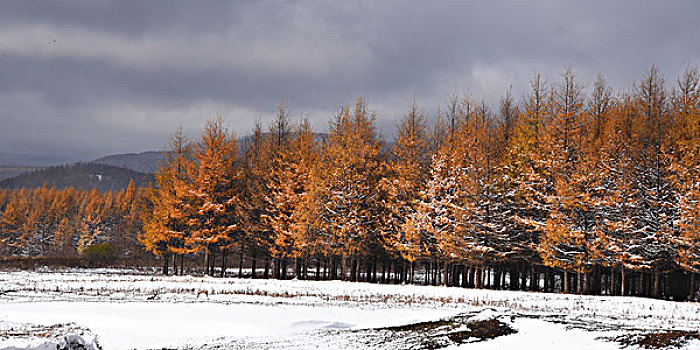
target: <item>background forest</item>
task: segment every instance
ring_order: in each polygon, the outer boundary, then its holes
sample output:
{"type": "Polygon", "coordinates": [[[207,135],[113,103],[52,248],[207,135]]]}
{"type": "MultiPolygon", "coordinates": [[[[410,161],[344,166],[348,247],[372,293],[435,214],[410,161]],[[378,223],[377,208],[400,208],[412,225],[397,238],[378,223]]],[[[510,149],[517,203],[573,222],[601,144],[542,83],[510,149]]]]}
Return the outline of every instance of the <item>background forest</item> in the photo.
{"type": "Polygon", "coordinates": [[[147,252],[161,258],[164,273],[182,273],[185,259],[199,259],[208,275],[224,275],[232,260],[249,263],[251,277],[336,279],[435,284],[481,288],[536,290],[572,293],[651,296],[660,298],[697,299],[700,265],[700,88],[698,70],[690,66],[669,89],[654,65],[629,90],[613,92],[601,74],[587,86],[568,68],[550,84],[537,74],[530,78],[531,89],[520,103],[507,91],[495,110],[469,96],[454,95],[431,122],[414,102],[400,121],[394,142],[386,144],[376,130],[374,114],[360,97],[330,120],[328,134],[317,134],[307,120],[293,121],[282,104],[271,126],[257,126],[245,143],[239,143],[220,118],[209,120],[197,141],[188,139],[181,130],[173,136],[164,162],[156,174],[156,186],[138,188],[132,183],[123,192],[53,188],[50,184],[36,189],[0,190],[0,251],[4,257],[74,257],[95,255],[134,260],[147,252]]]}

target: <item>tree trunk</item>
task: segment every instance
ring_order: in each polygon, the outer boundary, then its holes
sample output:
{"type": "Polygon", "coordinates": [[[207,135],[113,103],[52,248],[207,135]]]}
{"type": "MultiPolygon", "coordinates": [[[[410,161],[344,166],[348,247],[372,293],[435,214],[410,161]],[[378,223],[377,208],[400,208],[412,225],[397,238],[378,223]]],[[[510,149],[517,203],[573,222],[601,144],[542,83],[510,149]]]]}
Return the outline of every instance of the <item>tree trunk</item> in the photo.
{"type": "Polygon", "coordinates": [[[351,263],[350,280],[350,281],[354,282],[358,280],[357,277],[358,264],[358,260],[356,259],[352,259],[351,263]]]}
{"type": "Polygon", "coordinates": [[[449,264],[447,261],[443,263],[443,273],[444,277],[443,284],[444,286],[448,286],[449,283],[448,278],[449,264]]]}
{"type": "Polygon", "coordinates": [[[257,248],[256,246],[253,250],[252,254],[251,269],[251,279],[256,279],[257,256],[257,248]]]}
{"type": "Polygon", "coordinates": [[[486,277],[486,288],[488,288],[492,289],[492,279],[491,281],[492,275],[492,268],[489,266],[488,265],[485,269],[486,277]]]}
{"type": "Polygon", "coordinates": [[[423,264],[424,264],[424,279],[423,284],[427,286],[429,283],[429,273],[430,269],[429,265],[430,265],[429,261],[425,260],[423,264]]]}
{"type": "Polygon", "coordinates": [[[335,257],[331,256],[330,258],[329,256],[330,263],[329,279],[335,279],[338,277],[336,276],[337,270],[337,260],[335,257]]]}
{"type": "Polygon", "coordinates": [[[177,254],[172,253],[172,259],[173,275],[177,275],[178,274],[177,265],[177,254]]]}
{"type": "Polygon", "coordinates": [[[348,270],[347,265],[347,261],[348,259],[345,253],[342,255],[341,268],[341,279],[342,281],[346,281],[347,279],[347,272],[348,270]]]}
{"type": "Polygon", "coordinates": [[[403,283],[409,283],[411,271],[411,264],[409,261],[405,260],[404,261],[404,276],[403,283]]]}
{"type": "Polygon", "coordinates": [[[316,259],[316,269],[315,280],[318,281],[320,280],[321,266],[321,264],[320,259],[316,259]]]}
{"type": "MultiPolygon", "coordinates": [[[[243,250],[241,247],[241,252],[238,258],[238,278],[242,278],[243,276],[243,250]]],[[[223,271],[222,272],[223,274],[223,271]]]]}
{"type": "Polygon", "coordinates": [[[625,284],[626,283],[625,278],[625,271],[624,267],[621,267],[620,289],[620,294],[621,296],[625,296],[626,295],[626,291],[625,284]]]}
{"type": "Polygon", "coordinates": [[[168,256],[166,252],[163,256],[163,261],[162,274],[166,276],[167,276],[169,272],[168,261],[168,256]]]}
{"type": "Polygon", "coordinates": [[[595,266],[592,271],[589,278],[588,285],[588,293],[595,295],[602,295],[602,282],[603,276],[601,272],[601,266],[595,266]]]}
{"type": "Polygon", "coordinates": [[[480,289],[484,289],[486,286],[486,266],[483,264],[476,266],[475,278],[475,282],[476,288],[480,289]]]}
{"type": "Polygon", "coordinates": [[[695,301],[696,287],[695,289],[696,280],[696,276],[695,272],[691,272],[690,274],[689,291],[688,300],[691,301],[695,301]]]}
{"type": "Polygon", "coordinates": [[[281,260],[281,268],[280,275],[282,280],[286,280],[287,278],[287,269],[288,259],[286,258],[282,259],[281,260]]]}
{"type": "Polygon", "coordinates": [[[564,269],[563,276],[563,293],[569,293],[569,276],[567,271],[565,270],[564,269]]]}
{"type": "Polygon", "coordinates": [[[393,274],[392,273],[394,265],[393,260],[394,259],[389,259],[385,262],[386,264],[387,275],[386,278],[387,284],[393,284],[394,282],[393,274]]]}
{"type": "MultiPolygon", "coordinates": [[[[323,270],[321,278],[323,280],[327,280],[327,276],[329,268],[329,264],[324,264],[326,263],[322,264],[322,268],[323,270]]],[[[319,257],[319,264],[321,259],[319,257]]]]}
{"type": "Polygon", "coordinates": [[[643,296],[644,294],[644,290],[643,285],[644,277],[645,273],[640,271],[637,275],[637,280],[636,295],[643,296]]]}
{"type": "Polygon", "coordinates": [[[445,286],[447,286],[447,269],[449,268],[448,265],[449,265],[446,260],[442,265],[442,269],[444,273],[445,277],[444,275],[445,278],[442,283],[445,286]]]}
{"type": "Polygon", "coordinates": [[[264,269],[263,276],[264,279],[268,279],[269,277],[269,256],[266,256],[265,259],[264,269]]]}
{"type": "Polygon", "coordinates": [[[327,259],[330,261],[330,271],[328,271],[328,278],[330,279],[334,279],[338,278],[338,259],[335,258],[337,257],[332,256],[327,259]]]}
{"type": "Polygon", "coordinates": [[[302,263],[303,270],[302,273],[302,279],[304,280],[308,280],[308,263],[307,259],[304,259],[302,263]]]}
{"type": "Polygon", "coordinates": [[[470,267],[467,265],[462,265],[462,282],[461,286],[466,289],[469,285],[470,267]]]}
{"type": "Polygon", "coordinates": [[[272,278],[275,279],[281,279],[281,259],[272,257],[272,278]]]}
{"type": "Polygon", "coordinates": [[[475,288],[476,271],[476,267],[474,266],[470,266],[469,269],[469,277],[468,286],[471,288],[475,288]]]}
{"type": "Polygon", "coordinates": [[[511,266],[509,270],[509,289],[511,290],[515,290],[519,289],[518,283],[519,281],[517,268],[515,266],[511,266]]]}
{"type": "Polygon", "coordinates": [[[387,262],[385,257],[383,260],[382,258],[382,266],[381,281],[382,283],[386,283],[387,279],[387,262]]]}
{"type": "MultiPolygon", "coordinates": [[[[220,276],[222,279],[225,275],[226,265],[226,249],[222,249],[222,256],[221,271],[220,276]]],[[[240,278],[240,274],[238,277],[240,278]]]]}
{"type": "Polygon", "coordinates": [[[550,273],[549,274],[549,280],[550,292],[554,292],[556,289],[556,282],[555,280],[558,274],[553,270],[554,269],[549,268],[550,273]]]}
{"type": "Polygon", "coordinates": [[[653,272],[651,276],[652,279],[651,284],[651,289],[650,294],[653,298],[657,298],[660,296],[658,295],[659,289],[659,273],[657,272],[653,272]]]}
{"type": "Polygon", "coordinates": [[[372,279],[372,283],[377,283],[378,262],[378,261],[379,260],[375,257],[373,262],[372,279]]]}
{"type": "Polygon", "coordinates": [[[501,277],[504,272],[502,268],[499,267],[501,266],[496,266],[494,269],[494,289],[498,289],[497,290],[502,288],[501,282],[502,278],[501,277]]]}
{"type": "Polygon", "coordinates": [[[433,273],[433,281],[432,285],[435,286],[436,286],[441,284],[440,279],[440,262],[439,260],[435,260],[432,273],[433,273]]]}
{"type": "Polygon", "coordinates": [[[432,259],[428,259],[428,261],[426,261],[426,273],[425,284],[426,286],[431,284],[432,268],[433,263],[432,259]]]}
{"type": "Polygon", "coordinates": [[[209,258],[207,261],[208,266],[207,269],[207,275],[213,277],[214,274],[213,263],[215,260],[215,253],[212,251],[210,251],[208,257],[209,258]]]}

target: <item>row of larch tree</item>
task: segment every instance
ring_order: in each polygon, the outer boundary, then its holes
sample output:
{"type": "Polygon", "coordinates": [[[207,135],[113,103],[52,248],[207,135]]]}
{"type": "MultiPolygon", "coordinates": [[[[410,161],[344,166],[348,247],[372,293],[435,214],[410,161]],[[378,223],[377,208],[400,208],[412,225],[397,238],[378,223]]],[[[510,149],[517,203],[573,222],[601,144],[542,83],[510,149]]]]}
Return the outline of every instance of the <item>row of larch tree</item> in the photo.
{"type": "Polygon", "coordinates": [[[615,93],[600,74],[587,86],[568,68],[551,84],[537,74],[530,79],[531,88],[519,102],[507,90],[495,111],[468,96],[454,95],[432,123],[414,102],[399,122],[395,140],[387,145],[378,133],[374,115],[362,99],[344,107],[330,120],[328,133],[317,134],[306,119],[294,124],[282,104],[267,130],[258,123],[249,137],[239,143],[220,118],[209,120],[197,140],[189,140],[181,130],[174,135],[153,188],[137,190],[133,185],[120,193],[53,189],[0,191],[0,246],[3,254],[28,256],[75,255],[94,243],[108,242],[130,253],[136,240],[151,253],[163,257],[164,271],[183,269],[183,258],[202,257],[207,275],[225,275],[227,266],[248,264],[253,278],[347,279],[355,281],[438,284],[466,287],[694,299],[698,298],[700,260],[700,89],[698,70],[689,66],[670,88],[654,65],[629,89],[615,93]]]}
{"type": "Polygon", "coordinates": [[[88,247],[103,243],[108,243],[115,248],[114,253],[124,257],[132,257],[141,255],[142,246],[136,238],[141,230],[141,213],[149,198],[145,189],[138,189],[131,181],[125,190],[101,192],[96,189],[90,190],[81,190],[72,188],[58,189],[47,185],[34,189],[0,190],[0,257],[18,257],[76,258],[88,247]]]}
{"type": "Polygon", "coordinates": [[[197,144],[186,140],[181,133],[175,134],[169,160],[159,173],[142,241],[150,251],[160,255],[206,252],[208,273],[212,273],[218,257],[224,274],[227,252],[234,251],[253,260],[253,278],[262,264],[265,277],[287,278],[290,272],[298,278],[341,278],[350,280],[416,282],[483,288],[505,288],[581,293],[683,298],[695,298],[699,287],[695,276],[700,270],[700,106],[697,68],[688,68],[670,90],[654,65],[632,89],[615,94],[600,74],[587,88],[569,68],[551,85],[538,75],[532,76],[530,92],[517,104],[509,90],[502,98],[497,112],[468,97],[454,96],[432,126],[414,102],[399,123],[395,141],[387,147],[376,131],[375,116],[361,98],[352,106],[346,106],[331,120],[328,134],[315,134],[307,120],[293,126],[283,105],[267,132],[258,124],[240,153],[235,139],[224,128],[221,118],[208,122],[197,144]]]}

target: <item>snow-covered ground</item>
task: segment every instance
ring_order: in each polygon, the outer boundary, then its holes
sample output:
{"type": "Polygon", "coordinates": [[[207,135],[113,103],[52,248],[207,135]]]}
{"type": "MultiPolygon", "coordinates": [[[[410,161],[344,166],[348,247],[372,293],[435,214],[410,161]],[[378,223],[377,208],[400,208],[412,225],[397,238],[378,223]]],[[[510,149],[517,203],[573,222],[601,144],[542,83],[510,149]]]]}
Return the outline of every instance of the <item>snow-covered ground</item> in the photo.
{"type": "MultiPolygon", "coordinates": [[[[205,348],[417,348],[427,339],[449,348],[486,349],[535,347],[542,349],[568,347],[578,349],[618,349],[620,344],[604,339],[645,331],[700,330],[700,305],[631,297],[601,297],[437,287],[368,284],[364,283],[233,279],[181,276],[163,276],[112,270],[67,270],[60,272],[0,272],[0,348],[36,348],[48,338],[56,345],[68,334],[79,335],[87,344],[95,339],[104,349],[205,348]],[[484,319],[495,319],[518,332],[479,342],[463,344],[450,340],[447,333],[469,329],[467,323],[449,322],[452,328],[405,329],[395,327],[429,321],[450,320],[457,317],[468,322],[484,319]]],[[[700,349],[700,342],[692,339],[685,348],[700,349]]]]}

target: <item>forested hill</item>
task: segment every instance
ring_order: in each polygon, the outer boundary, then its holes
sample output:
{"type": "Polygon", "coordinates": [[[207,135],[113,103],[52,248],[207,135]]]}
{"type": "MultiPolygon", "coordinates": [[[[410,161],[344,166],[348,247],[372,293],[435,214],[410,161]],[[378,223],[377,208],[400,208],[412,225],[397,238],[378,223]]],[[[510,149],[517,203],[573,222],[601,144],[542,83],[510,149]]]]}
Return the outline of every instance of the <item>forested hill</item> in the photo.
{"type": "Polygon", "coordinates": [[[156,172],[164,158],[164,151],[146,151],[148,152],[119,154],[105,156],[92,161],[95,163],[110,165],[130,169],[138,172],[150,174],[156,172]]]}
{"type": "Polygon", "coordinates": [[[42,168],[27,166],[4,166],[0,165],[0,181],[6,179],[11,178],[17,176],[21,174],[41,169],[42,168]]]}
{"type": "Polygon", "coordinates": [[[146,174],[129,169],[104,164],[90,163],[75,163],[75,164],[56,166],[45,168],[35,171],[26,173],[7,179],[0,181],[0,188],[8,188],[12,189],[23,188],[35,188],[43,186],[46,182],[50,186],[54,186],[58,189],[64,189],[69,187],[73,187],[79,189],[89,189],[96,188],[102,191],[115,190],[120,190],[126,188],[132,179],[135,185],[139,187],[150,185],[154,180],[153,174],[146,174]]]}

